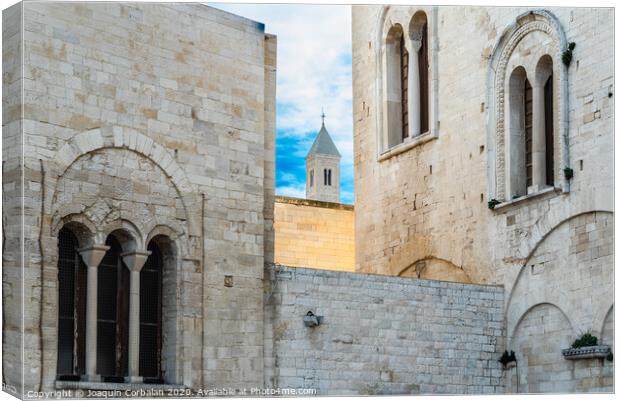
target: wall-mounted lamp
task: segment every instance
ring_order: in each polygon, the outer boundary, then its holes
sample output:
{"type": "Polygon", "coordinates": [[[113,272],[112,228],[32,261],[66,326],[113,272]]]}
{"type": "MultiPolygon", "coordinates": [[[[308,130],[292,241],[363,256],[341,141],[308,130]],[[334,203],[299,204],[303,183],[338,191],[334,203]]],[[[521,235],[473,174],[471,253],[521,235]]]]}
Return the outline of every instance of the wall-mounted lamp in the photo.
{"type": "Polygon", "coordinates": [[[308,311],[306,315],[303,317],[304,325],[307,327],[314,327],[320,325],[323,319],[323,316],[319,316],[315,315],[312,311],[308,311]]]}

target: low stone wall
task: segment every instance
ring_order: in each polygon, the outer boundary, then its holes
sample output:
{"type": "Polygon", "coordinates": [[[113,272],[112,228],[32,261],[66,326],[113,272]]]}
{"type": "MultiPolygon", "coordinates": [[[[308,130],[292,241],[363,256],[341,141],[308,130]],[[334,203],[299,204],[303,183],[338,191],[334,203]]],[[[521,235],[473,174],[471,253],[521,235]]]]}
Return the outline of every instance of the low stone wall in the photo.
{"type": "Polygon", "coordinates": [[[502,370],[498,359],[504,348],[503,311],[503,287],[455,283],[408,278],[286,267],[277,265],[266,268],[265,321],[265,364],[266,386],[284,388],[314,388],[319,395],[465,393],[503,393],[502,370]],[[305,327],[303,317],[309,311],[324,317],[322,323],[315,327],[305,327]]]}
{"type": "Polygon", "coordinates": [[[354,209],[352,205],[304,199],[276,196],[274,208],[275,254],[275,263],[297,267],[309,267],[323,269],[353,272],[355,270],[354,209]]]}

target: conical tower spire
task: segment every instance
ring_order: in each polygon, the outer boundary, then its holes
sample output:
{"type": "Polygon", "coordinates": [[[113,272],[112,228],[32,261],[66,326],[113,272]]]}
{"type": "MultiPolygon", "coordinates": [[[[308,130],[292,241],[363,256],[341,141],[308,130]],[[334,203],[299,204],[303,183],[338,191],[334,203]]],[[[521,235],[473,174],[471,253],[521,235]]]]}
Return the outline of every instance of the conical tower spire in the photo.
{"type": "Polygon", "coordinates": [[[321,118],[321,127],[306,157],[306,198],[316,200],[330,202],[340,202],[340,160],[341,156],[325,126],[325,114],[322,109],[321,118]]]}

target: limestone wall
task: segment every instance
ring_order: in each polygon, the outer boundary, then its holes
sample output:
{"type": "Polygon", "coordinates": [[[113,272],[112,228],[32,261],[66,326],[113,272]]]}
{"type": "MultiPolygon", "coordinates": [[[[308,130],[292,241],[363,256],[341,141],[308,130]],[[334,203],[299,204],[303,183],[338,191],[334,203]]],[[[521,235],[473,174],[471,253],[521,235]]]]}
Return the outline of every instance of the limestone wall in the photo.
{"type": "MultiPolygon", "coordinates": [[[[273,259],[272,207],[274,167],[276,38],[265,34],[262,24],[198,4],[102,3],[26,2],[4,12],[3,50],[6,69],[3,94],[15,93],[20,84],[24,86],[24,98],[13,98],[5,109],[5,124],[3,128],[4,148],[4,294],[5,305],[18,305],[22,279],[27,301],[23,315],[25,366],[23,371],[26,390],[55,388],[58,310],[57,233],[64,224],[80,227],[80,241],[102,243],[112,231],[126,232],[141,250],[154,235],[165,235],[174,242],[173,284],[163,291],[174,299],[172,338],[165,339],[173,348],[167,350],[166,382],[191,386],[237,387],[262,384],[263,309],[262,290],[264,259],[273,259]],[[20,270],[18,221],[19,207],[24,207],[24,245],[32,253],[24,259],[24,270],[20,270]],[[17,73],[21,61],[17,44],[21,34],[25,50],[22,81],[17,73]],[[22,205],[17,185],[20,166],[25,185],[22,205]],[[19,7],[23,7],[23,27],[18,26],[19,7]],[[26,158],[19,167],[22,139],[26,158]],[[23,121],[17,106],[23,101],[23,121]],[[23,137],[15,125],[23,124],[23,137]]],[[[5,350],[21,350],[20,320],[5,308],[5,350]]],[[[8,384],[22,387],[20,361],[8,351],[3,362],[8,384]]]]}
{"type": "Polygon", "coordinates": [[[609,391],[609,376],[613,363],[587,373],[588,364],[564,361],[559,351],[586,330],[600,334],[609,309],[613,309],[613,289],[605,283],[613,283],[613,250],[608,246],[614,235],[606,228],[613,220],[613,118],[615,90],[613,86],[613,10],[590,8],[552,8],[544,10],[504,7],[423,7],[429,22],[431,121],[437,120],[434,133],[397,154],[381,155],[379,145],[378,88],[381,84],[377,50],[382,28],[392,20],[410,20],[419,9],[414,7],[353,6],[353,91],[356,200],[356,271],[423,276],[428,259],[451,267],[453,280],[501,284],[505,287],[508,337],[520,321],[524,323],[509,340],[526,361],[520,367],[521,391],[609,391]],[[496,109],[501,102],[505,87],[494,87],[495,70],[503,68],[501,50],[519,25],[532,21],[530,38],[514,44],[516,59],[530,67],[529,55],[550,51],[555,61],[553,75],[563,77],[554,90],[556,150],[554,156],[555,188],[536,196],[504,199],[504,203],[491,211],[486,203],[498,194],[501,166],[508,151],[498,151],[498,129],[496,109]],[[534,334],[541,335],[541,325],[531,323],[549,309],[555,320],[546,325],[545,353],[540,352],[534,334]],[[560,39],[577,44],[569,67],[557,61],[563,51],[560,39]],[[568,181],[561,172],[565,166],[574,170],[574,177],[568,181]],[[558,370],[552,373],[544,366],[551,361],[558,370]]]}
{"type": "Polygon", "coordinates": [[[319,395],[465,393],[503,393],[501,364],[497,361],[503,349],[503,288],[497,287],[354,273],[280,267],[267,269],[265,303],[266,333],[265,340],[266,386],[285,388],[315,388],[319,395]],[[303,317],[308,311],[323,316],[323,324],[312,328],[304,326],[303,317]]]}
{"type": "Polygon", "coordinates": [[[355,246],[354,241],[354,211],[352,206],[340,204],[277,196],[275,204],[275,262],[282,265],[346,271],[354,271],[355,246]]]}
{"type": "MultiPolygon", "coordinates": [[[[40,291],[29,278],[27,291],[22,292],[22,284],[25,277],[22,268],[24,261],[30,259],[29,250],[39,248],[32,238],[24,244],[24,227],[22,223],[22,216],[26,207],[31,211],[32,203],[23,201],[22,195],[27,179],[23,168],[22,123],[21,119],[23,79],[21,66],[23,33],[22,18],[23,12],[21,2],[3,11],[3,29],[2,34],[3,48],[3,75],[2,108],[3,118],[2,181],[3,237],[2,250],[3,254],[2,265],[2,298],[3,346],[2,373],[6,391],[16,396],[22,393],[22,371],[34,367],[29,358],[24,359],[21,350],[25,344],[36,347],[36,337],[24,334],[24,325],[22,307],[24,299],[29,299],[33,296],[40,296],[40,291]]],[[[35,322],[29,321],[30,327],[35,322]]]]}

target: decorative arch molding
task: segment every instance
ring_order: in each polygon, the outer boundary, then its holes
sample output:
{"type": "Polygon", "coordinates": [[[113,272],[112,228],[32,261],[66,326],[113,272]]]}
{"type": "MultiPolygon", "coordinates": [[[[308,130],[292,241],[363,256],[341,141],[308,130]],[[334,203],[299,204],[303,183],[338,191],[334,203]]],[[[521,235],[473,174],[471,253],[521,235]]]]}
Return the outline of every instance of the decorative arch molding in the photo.
{"type": "MultiPolygon", "coordinates": [[[[569,321],[574,332],[575,326],[564,311],[568,311],[572,310],[570,303],[570,297],[568,293],[562,289],[562,286],[546,287],[546,291],[542,292],[528,292],[526,302],[522,303],[515,303],[515,294],[527,268],[528,263],[545,240],[564,225],[575,219],[586,215],[599,213],[613,216],[613,212],[601,210],[594,210],[576,214],[553,224],[550,229],[542,231],[541,227],[546,227],[549,222],[541,221],[531,231],[536,235],[529,239],[528,243],[533,244],[529,249],[525,258],[513,283],[512,287],[509,288],[509,294],[506,300],[505,316],[508,338],[511,341],[518,324],[529,310],[535,306],[540,304],[549,303],[559,308],[569,321]]],[[[593,317],[592,324],[598,326],[599,321],[602,331],[602,326],[607,313],[613,306],[613,300],[611,305],[607,303],[603,306],[598,308],[593,317]]],[[[591,330],[597,330],[599,327],[592,327],[591,330]]]]}
{"type": "Polygon", "coordinates": [[[553,302],[544,301],[542,302],[537,302],[533,303],[525,310],[521,313],[519,318],[516,322],[512,327],[507,327],[508,340],[507,345],[507,350],[513,345],[514,337],[521,323],[524,319],[530,312],[536,308],[541,306],[548,305],[559,310],[562,315],[568,323],[572,331],[575,332],[574,326],[569,317],[565,312],[562,306],[558,304],[553,302]]]}
{"type": "MultiPolygon", "coordinates": [[[[594,321],[597,322],[601,322],[599,332],[594,334],[600,339],[602,339],[607,321],[608,316],[613,315],[614,303],[612,302],[611,304],[602,309],[598,310],[594,321]]],[[[608,345],[610,344],[605,344],[608,345]]]]}
{"type": "Polygon", "coordinates": [[[64,216],[52,225],[51,230],[51,235],[53,238],[57,238],[60,231],[63,227],[68,227],[78,240],[79,246],[82,248],[98,243],[102,243],[97,236],[98,229],[87,217],[82,214],[77,214],[73,213],[64,216]]]}
{"type": "Polygon", "coordinates": [[[375,102],[376,149],[378,161],[385,160],[385,156],[395,155],[409,149],[417,144],[423,143],[438,136],[439,125],[438,96],[438,51],[439,47],[438,28],[438,6],[391,6],[387,5],[382,7],[377,17],[373,34],[374,40],[376,81],[375,79],[375,102]],[[403,145],[400,151],[390,150],[387,146],[387,129],[385,103],[386,70],[385,65],[386,41],[390,29],[397,24],[401,25],[404,37],[409,39],[405,41],[408,51],[415,51],[411,47],[410,40],[419,38],[419,32],[411,32],[418,27],[413,18],[421,12],[425,13],[430,28],[428,32],[429,58],[429,134],[403,145]]]}
{"type": "Polygon", "coordinates": [[[114,236],[119,242],[124,252],[145,251],[146,247],[143,239],[143,235],[137,225],[126,219],[118,219],[103,226],[100,231],[106,239],[110,236],[114,236]]]}
{"type": "Polygon", "coordinates": [[[401,270],[398,274],[399,277],[411,272],[419,278],[423,278],[466,283],[471,283],[472,280],[462,267],[456,265],[450,261],[442,258],[432,256],[428,256],[418,259],[413,263],[401,270]],[[448,273],[452,277],[448,278],[435,278],[423,277],[425,273],[429,273],[429,269],[432,270],[439,265],[439,269],[444,268],[444,274],[448,273]]]}
{"type": "Polygon", "coordinates": [[[126,149],[148,159],[164,173],[170,180],[177,192],[187,217],[188,230],[190,235],[200,235],[199,229],[192,221],[190,210],[199,210],[199,201],[197,196],[193,196],[196,192],[184,171],[176,162],[174,158],[166,148],[145,135],[133,129],[118,127],[106,127],[86,131],[76,135],[69,140],[59,149],[49,165],[52,196],[45,198],[45,209],[50,212],[58,190],[57,185],[58,181],[75,162],[83,156],[95,151],[109,148],[126,149]]]}
{"type": "Polygon", "coordinates": [[[528,261],[544,241],[548,237],[561,226],[570,221],[583,215],[599,213],[613,215],[613,211],[603,210],[589,210],[566,217],[563,213],[556,214],[551,211],[541,217],[538,221],[529,231],[532,235],[523,239],[521,246],[516,257],[524,260],[519,272],[515,280],[515,285],[518,281],[521,274],[528,261]]]}
{"type": "MultiPolygon", "coordinates": [[[[569,165],[568,130],[569,126],[568,119],[569,101],[568,94],[568,69],[561,61],[561,56],[567,45],[565,33],[560,23],[553,14],[545,10],[532,10],[518,16],[513,24],[506,28],[492,51],[487,76],[487,110],[488,114],[487,135],[488,162],[487,167],[489,199],[506,200],[506,178],[505,138],[506,134],[505,107],[505,86],[507,78],[507,68],[512,54],[522,39],[533,32],[542,32],[546,34],[552,39],[554,52],[551,56],[559,74],[557,82],[559,84],[557,116],[559,140],[559,156],[560,166],[556,166],[558,171],[569,165]]],[[[562,177],[562,192],[569,192],[569,181],[560,174],[556,174],[556,178],[562,177]]]]}

